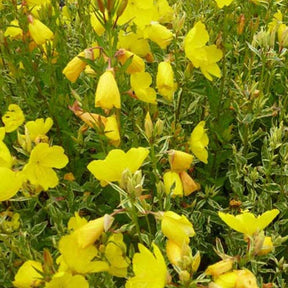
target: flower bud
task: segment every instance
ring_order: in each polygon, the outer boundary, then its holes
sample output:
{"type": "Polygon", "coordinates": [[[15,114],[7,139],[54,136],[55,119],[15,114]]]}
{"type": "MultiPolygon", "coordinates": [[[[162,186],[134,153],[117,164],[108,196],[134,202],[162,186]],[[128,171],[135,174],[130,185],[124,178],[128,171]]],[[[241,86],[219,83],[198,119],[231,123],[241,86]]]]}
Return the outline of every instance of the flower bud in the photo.
{"type": "Polygon", "coordinates": [[[171,195],[171,197],[175,197],[178,196],[183,197],[183,188],[181,180],[177,172],[169,171],[164,174],[163,178],[165,189],[165,191],[167,195],[171,195]]]}
{"type": "Polygon", "coordinates": [[[265,255],[273,251],[274,249],[274,247],[271,237],[265,237],[261,248],[259,252],[256,254],[260,256],[265,255]]]}
{"type": "Polygon", "coordinates": [[[158,118],[155,124],[155,136],[161,136],[163,132],[164,126],[164,121],[158,118]]]}
{"type": "Polygon", "coordinates": [[[230,258],[228,258],[220,261],[212,265],[208,266],[208,267],[205,272],[207,275],[211,275],[214,277],[218,277],[218,276],[227,272],[231,270],[233,266],[234,260],[230,258]]]}
{"type": "Polygon", "coordinates": [[[145,134],[149,140],[153,135],[153,124],[151,119],[150,114],[148,111],[145,118],[144,126],[145,130],[145,134]]]}
{"type": "Polygon", "coordinates": [[[118,9],[117,10],[117,16],[118,18],[122,15],[126,8],[128,3],[128,0],[122,0],[119,5],[118,9]]]}

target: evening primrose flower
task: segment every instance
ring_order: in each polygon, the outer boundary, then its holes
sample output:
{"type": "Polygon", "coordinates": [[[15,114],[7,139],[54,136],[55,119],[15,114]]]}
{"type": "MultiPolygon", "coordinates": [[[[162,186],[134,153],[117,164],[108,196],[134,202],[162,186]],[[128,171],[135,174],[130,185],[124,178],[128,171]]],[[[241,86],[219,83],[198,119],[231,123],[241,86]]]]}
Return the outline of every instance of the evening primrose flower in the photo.
{"type": "Polygon", "coordinates": [[[14,287],[18,288],[22,288],[39,287],[43,281],[43,276],[40,274],[43,273],[42,264],[39,262],[31,260],[27,260],[29,261],[24,262],[17,272],[14,279],[13,283],[14,287]]]}
{"type": "Polygon", "coordinates": [[[219,8],[223,8],[225,6],[229,6],[232,2],[234,0],[215,0],[219,8]]]}
{"type": "Polygon", "coordinates": [[[173,38],[173,34],[169,29],[162,25],[157,22],[152,21],[150,24],[151,25],[146,26],[144,30],[144,37],[149,39],[159,45],[161,49],[166,49],[167,47],[171,42],[173,38]]]}
{"type": "Polygon", "coordinates": [[[245,211],[241,214],[235,216],[227,213],[219,212],[218,213],[219,217],[230,227],[235,230],[246,235],[251,236],[256,233],[258,233],[268,226],[279,213],[279,209],[273,209],[268,211],[267,211],[261,215],[256,217],[255,216],[255,215],[249,212],[245,211]]]}
{"type": "Polygon", "coordinates": [[[90,273],[95,273],[109,270],[109,266],[107,262],[94,260],[99,254],[98,250],[95,245],[90,245],[84,248],[79,246],[77,234],[76,235],[73,231],[70,235],[66,235],[61,238],[59,242],[59,246],[58,248],[61,254],[57,259],[57,263],[60,264],[59,272],[67,272],[83,274],[90,273]]]}
{"type": "Polygon", "coordinates": [[[201,187],[200,184],[195,181],[194,180],[186,171],[181,171],[179,174],[182,184],[183,188],[183,192],[184,196],[188,196],[192,193],[196,191],[200,190],[201,187]]]}
{"type": "Polygon", "coordinates": [[[223,57],[223,52],[214,45],[206,46],[206,44],[209,40],[209,35],[204,24],[199,20],[194,26],[188,33],[185,38],[184,43],[184,48],[186,57],[190,60],[195,67],[200,69],[203,74],[208,80],[212,81],[212,75],[219,78],[221,77],[221,71],[216,63],[223,57]]]}
{"type": "Polygon", "coordinates": [[[68,162],[68,157],[64,153],[64,149],[60,146],[55,145],[50,147],[47,143],[39,143],[32,151],[30,157],[29,162],[24,166],[23,171],[27,179],[31,184],[36,186],[40,185],[45,191],[49,188],[53,188],[58,185],[59,181],[56,172],[52,168],[60,169],[66,166],[68,162]]]}
{"type": "Polygon", "coordinates": [[[5,126],[5,130],[7,134],[8,133],[15,131],[20,125],[22,125],[25,119],[23,112],[20,107],[16,104],[10,104],[8,107],[8,111],[6,112],[2,118],[2,120],[5,126]]]}
{"type": "Polygon", "coordinates": [[[120,109],[121,107],[121,103],[120,94],[117,83],[115,79],[114,74],[112,70],[107,70],[100,76],[95,94],[95,107],[101,107],[102,109],[106,109],[110,110],[114,107],[120,109]]]}
{"type": "Polygon", "coordinates": [[[85,53],[86,52],[82,51],[69,62],[63,70],[62,72],[66,77],[67,79],[73,83],[77,80],[81,73],[85,68],[87,64],[86,62],[85,62],[81,59],[78,57],[85,57],[85,53]]]}
{"type": "Polygon", "coordinates": [[[114,276],[119,277],[126,277],[127,273],[127,269],[130,263],[130,261],[128,257],[126,257],[126,250],[127,250],[125,242],[123,240],[123,235],[120,233],[114,233],[109,237],[107,245],[105,247],[105,257],[109,263],[109,268],[108,273],[114,276]]]}
{"type": "Polygon", "coordinates": [[[5,136],[5,127],[0,127],[0,167],[2,167],[11,168],[13,161],[13,159],[10,153],[10,151],[6,145],[3,141],[5,136]]]}
{"type": "Polygon", "coordinates": [[[151,75],[147,72],[140,72],[136,73],[133,73],[130,77],[130,83],[132,88],[134,92],[134,97],[144,102],[150,103],[152,104],[156,104],[156,91],[152,88],[150,86],[152,83],[152,79],[151,75]]]}
{"type": "Polygon", "coordinates": [[[116,56],[119,62],[123,65],[129,60],[130,61],[131,59],[131,62],[127,68],[126,71],[128,74],[131,74],[139,72],[144,72],[145,70],[145,63],[142,58],[131,52],[122,48],[123,49],[119,49],[116,53],[116,56]]]}
{"type": "Polygon", "coordinates": [[[14,196],[18,192],[22,185],[24,180],[22,176],[21,172],[15,172],[10,169],[6,167],[0,167],[0,177],[1,181],[0,190],[0,201],[4,201],[8,200],[14,196]]]}
{"type": "Polygon", "coordinates": [[[133,269],[135,276],[129,279],[126,283],[125,288],[141,288],[145,287],[156,288],[164,288],[166,283],[167,275],[167,268],[164,259],[160,250],[157,245],[153,243],[153,253],[148,250],[144,245],[138,243],[139,252],[134,254],[133,261],[133,269]]]}
{"type": "Polygon", "coordinates": [[[204,129],[205,123],[205,121],[200,121],[197,125],[192,132],[190,138],[190,148],[193,153],[198,159],[206,164],[208,163],[208,152],[206,148],[207,147],[209,143],[209,139],[206,132],[206,129],[204,129]]]}
{"type": "Polygon", "coordinates": [[[33,39],[36,44],[40,45],[44,44],[47,40],[52,40],[52,39],[54,36],[53,32],[44,24],[39,20],[34,18],[32,15],[29,15],[28,17],[29,23],[28,27],[31,38],[33,39]]]}
{"type": "Polygon", "coordinates": [[[5,37],[16,38],[21,37],[23,35],[23,31],[20,27],[19,25],[19,21],[16,19],[12,21],[11,21],[9,26],[6,30],[4,34],[5,37]]]}
{"type": "Polygon", "coordinates": [[[72,275],[72,273],[70,272],[59,272],[55,274],[54,274],[51,281],[47,283],[46,282],[45,288],[61,288],[65,287],[74,288],[80,288],[78,287],[85,288],[89,288],[89,284],[87,280],[81,275],[72,275]]]}
{"type": "Polygon", "coordinates": [[[164,185],[166,194],[169,195],[174,198],[174,197],[178,196],[182,197],[183,195],[183,187],[181,179],[178,173],[177,172],[169,171],[163,175],[163,177],[164,185]]]}
{"type": "Polygon", "coordinates": [[[177,84],[174,81],[174,73],[171,65],[170,62],[164,61],[159,63],[156,78],[156,83],[157,89],[159,94],[169,101],[173,100],[174,91],[175,92],[177,88],[177,84]]]}
{"type": "Polygon", "coordinates": [[[183,243],[184,243],[188,244],[191,236],[192,238],[195,234],[192,223],[188,220],[186,216],[182,215],[181,216],[176,213],[172,211],[167,211],[163,213],[161,221],[161,230],[164,235],[170,240],[171,240],[177,244],[178,246],[182,247],[183,243]]]}
{"type": "Polygon", "coordinates": [[[129,169],[131,173],[135,173],[138,170],[149,153],[149,151],[147,148],[140,147],[136,148],[131,148],[126,154],[123,150],[117,149],[111,150],[108,154],[104,160],[95,160],[89,163],[87,167],[90,172],[99,180],[101,185],[104,186],[111,182],[117,181],[120,182],[121,180],[122,174],[124,170],[129,169]]]}
{"type": "Polygon", "coordinates": [[[43,118],[39,118],[34,121],[28,121],[25,125],[26,133],[24,134],[27,134],[31,141],[33,141],[36,143],[40,141],[37,141],[47,137],[46,135],[53,125],[53,121],[52,118],[49,117],[44,120],[43,118]]]}

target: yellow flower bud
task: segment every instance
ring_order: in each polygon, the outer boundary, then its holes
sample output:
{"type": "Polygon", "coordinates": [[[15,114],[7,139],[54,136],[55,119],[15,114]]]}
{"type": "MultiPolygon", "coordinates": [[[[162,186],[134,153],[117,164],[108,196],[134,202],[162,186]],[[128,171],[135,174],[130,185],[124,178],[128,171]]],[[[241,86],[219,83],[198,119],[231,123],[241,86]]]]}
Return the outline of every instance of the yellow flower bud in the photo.
{"type": "Polygon", "coordinates": [[[145,118],[144,126],[145,130],[145,134],[149,140],[152,137],[153,133],[153,125],[150,114],[148,111],[145,118]]]}
{"type": "Polygon", "coordinates": [[[102,74],[99,79],[95,95],[95,107],[100,107],[103,109],[107,109],[109,110],[115,107],[119,109],[121,108],[121,103],[120,94],[117,83],[111,70],[108,70],[102,74]]]}
{"type": "Polygon", "coordinates": [[[172,171],[179,172],[189,169],[193,160],[193,156],[190,154],[177,150],[169,150],[168,153],[168,157],[170,165],[172,171]]]}
{"type": "Polygon", "coordinates": [[[182,259],[182,250],[180,246],[176,244],[173,240],[169,240],[168,238],[166,245],[166,252],[168,259],[169,260],[171,264],[175,265],[179,265],[179,263],[182,259]]]}

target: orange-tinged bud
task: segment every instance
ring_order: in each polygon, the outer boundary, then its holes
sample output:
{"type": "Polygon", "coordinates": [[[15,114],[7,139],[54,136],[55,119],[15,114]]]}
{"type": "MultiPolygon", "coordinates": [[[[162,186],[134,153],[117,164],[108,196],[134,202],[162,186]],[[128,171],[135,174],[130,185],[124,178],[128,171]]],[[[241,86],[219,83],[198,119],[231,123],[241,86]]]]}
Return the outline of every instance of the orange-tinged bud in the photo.
{"type": "Polygon", "coordinates": [[[29,24],[28,26],[30,35],[33,40],[39,45],[40,45],[44,44],[47,40],[51,40],[54,36],[53,32],[44,24],[40,21],[38,19],[34,19],[32,15],[29,15],[28,18],[29,24]]]}
{"type": "Polygon", "coordinates": [[[102,109],[106,109],[110,110],[114,107],[120,109],[121,107],[121,103],[120,94],[117,83],[114,77],[113,71],[109,70],[108,70],[102,74],[99,79],[95,95],[95,107],[101,107],[102,109]]]}
{"type": "Polygon", "coordinates": [[[230,258],[227,259],[223,260],[222,260],[212,265],[208,266],[208,267],[205,272],[207,275],[211,275],[214,277],[218,277],[218,276],[231,270],[233,266],[234,260],[230,258]]]}
{"type": "Polygon", "coordinates": [[[181,178],[184,194],[184,196],[187,196],[196,191],[200,190],[201,187],[199,183],[195,182],[186,171],[183,171],[179,173],[180,178],[181,178]]]}
{"type": "Polygon", "coordinates": [[[119,5],[118,9],[117,10],[117,16],[118,18],[122,15],[126,8],[128,3],[128,0],[122,0],[119,5]]]}
{"type": "Polygon", "coordinates": [[[105,12],[105,9],[103,0],[96,0],[97,6],[99,10],[103,13],[105,12]]]}
{"type": "Polygon", "coordinates": [[[128,59],[130,59],[132,60],[130,64],[127,68],[126,72],[129,74],[131,74],[139,72],[144,72],[145,70],[145,63],[142,58],[141,58],[135,54],[129,51],[124,49],[120,49],[116,54],[118,61],[123,65],[125,64],[128,59]]]}
{"type": "Polygon", "coordinates": [[[237,33],[238,35],[242,35],[244,30],[245,24],[245,15],[243,14],[241,14],[238,19],[237,33]]]}
{"type": "Polygon", "coordinates": [[[68,172],[70,173],[66,173],[63,178],[64,180],[71,181],[75,181],[75,178],[72,172],[68,172]]]}
{"type": "Polygon", "coordinates": [[[171,169],[173,171],[179,172],[182,171],[189,169],[193,160],[193,156],[190,154],[177,150],[169,150],[168,153],[168,157],[171,169]]]}

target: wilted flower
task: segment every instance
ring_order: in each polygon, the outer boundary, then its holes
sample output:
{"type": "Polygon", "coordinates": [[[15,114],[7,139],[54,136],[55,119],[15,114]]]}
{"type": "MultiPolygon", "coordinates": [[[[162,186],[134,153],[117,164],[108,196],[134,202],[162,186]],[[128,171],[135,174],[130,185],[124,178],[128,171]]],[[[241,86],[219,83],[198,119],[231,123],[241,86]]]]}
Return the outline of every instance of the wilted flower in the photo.
{"type": "Polygon", "coordinates": [[[218,276],[231,270],[233,266],[234,260],[230,258],[228,258],[220,261],[212,265],[209,265],[205,272],[207,275],[211,275],[214,277],[218,277],[218,276]]]}
{"type": "Polygon", "coordinates": [[[191,164],[193,160],[193,156],[192,155],[182,151],[176,150],[169,150],[168,153],[168,157],[170,165],[172,171],[179,172],[184,171],[190,168],[191,164]]]}
{"type": "Polygon", "coordinates": [[[204,128],[205,124],[205,121],[200,121],[197,125],[192,132],[190,138],[190,148],[191,150],[195,155],[198,159],[206,164],[208,163],[208,152],[206,149],[209,143],[209,139],[204,128]]]}
{"type": "Polygon", "coordinates": [[[139,252],[134,254],[133,261],[133,269],[135,276],[129,279],[126,283],[125,288],[140,288],[147,287],[160,288],[164,288],[166,283],[167,273],[167,268],[163,257],[159,248],[153,243],[153,249],[154,253],[150,252],[143,244],[138,244],[139,252]]]}

